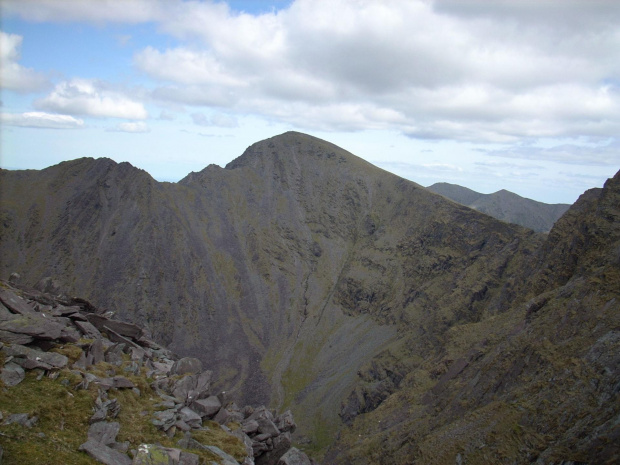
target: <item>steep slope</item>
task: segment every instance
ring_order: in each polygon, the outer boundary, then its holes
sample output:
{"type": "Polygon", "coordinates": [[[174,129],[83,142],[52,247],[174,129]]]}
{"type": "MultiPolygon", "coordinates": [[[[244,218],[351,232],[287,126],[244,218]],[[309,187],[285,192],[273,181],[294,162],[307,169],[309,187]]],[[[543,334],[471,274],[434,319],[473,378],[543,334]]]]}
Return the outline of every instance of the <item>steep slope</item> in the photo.
{"type": "Polygon", "coordinates": [[[500,314],[510,307],[514,292],[510,280],[541,241],[541,237],[456,204],[378,168],[325,141],[297,133],[287,133],[253,145],[224,169],[214,166],[188,176],[178,184],[158,183],[143,171],[104,159],[79,159],[40,171],[0,172],[2,275],[18,270],[29,284],[51,274],[66,284],[68,292],[89,296],[96,304],[116,312],[120,318],[145,324],[154,338],[181,355],[203,358],[223,385],[231,386],[243,403],[269,403],[278,409],[291,407],[299,420],[298,440],[319,451],[331,443],[340,424],[341,403],[345,402],[343,417],[350,422],[356,415],[376,408],[397,387],[404,373],[364,367],[376,354],[385,359],[402,356],[409,363],[417,350],[421,354],[444,345],[448,331],[456,324],[469,324],[500,314]]]}
{"type": "Polygon", "coordinates": [[[447,183],[437,183],[426,188],[434,192],[440,194],[454,201],[470,207],[501,220],[521,225],[538,232],[548,232],[556,221],[569,209],[569,204],[547,204],[528,199],[503,189],[491,194],[482,194],[461,186],[447,183]]]}
{"type": "Polygon", "coordinates": [[[329,453],[327,463],[413,463],[426,464],[481,463],[617,463],[620,458],[619,396],[620,358],[620,177],[620,172],[603,187],[586,192],[556,224],[545,242],[531,257],[527,265],[512,278],[515,298],[505,313],[467,325],[455,325],[448,331],[443,348],[424,352],[417,362],[412,356],[408,371],[397,392],[385,400],[378,409],[356,418],[351,428],[343,430],[338,442],[329,453]]]}

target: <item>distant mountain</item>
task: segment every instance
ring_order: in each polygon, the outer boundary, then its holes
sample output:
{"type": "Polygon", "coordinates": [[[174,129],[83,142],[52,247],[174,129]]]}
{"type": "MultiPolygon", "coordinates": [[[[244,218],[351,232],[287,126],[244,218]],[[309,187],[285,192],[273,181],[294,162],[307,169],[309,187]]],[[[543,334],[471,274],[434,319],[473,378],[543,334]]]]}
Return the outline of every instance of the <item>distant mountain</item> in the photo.
{"type": "Polygon", "coordinates": [[[81,295],[120,318],[146,328],[154,340],[181,355],[200,358],[218,384],[242,404],[266,404],[280,411],[292,409],[298,426],[292,440],[322,463],[517,463],[606,462],[619,458],[617,384],[620,375],[620,258],[620,173],[602,188],[586,192],[546,236],[473,210],[378,168],[331,143],[293,131],[257,143],[224,168],[211,165],[177,183],[160,183],[133,166],[104,159],[78,159],[38,171],[0,171],[0,275],[21,274],[25,285],[33,285],[45,276],[56,276],[70,295],[81,295]]]}
{"type": "Polygon", "coordinates": [[[462,186],[446,183],[436,183],[426,188],[454,201],[504,221],[520,225],[538,232],[548,232],[556,221],[563,215],[571,205],[565,204],[548,204],[525,198],[503,189],[491,194],[482,194],[462,186]]]}

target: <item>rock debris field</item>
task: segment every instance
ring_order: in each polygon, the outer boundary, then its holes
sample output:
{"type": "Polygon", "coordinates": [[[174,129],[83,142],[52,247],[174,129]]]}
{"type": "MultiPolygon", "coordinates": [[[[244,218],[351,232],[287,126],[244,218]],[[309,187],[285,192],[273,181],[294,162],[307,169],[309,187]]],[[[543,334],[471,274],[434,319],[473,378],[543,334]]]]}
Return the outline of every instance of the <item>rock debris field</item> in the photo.
{"type": "MultiPolygon", "coordinates": [[[[18,276],[13,275],[9,282],[0,281],[0,336],[1,390],[6,394],[18,390],[27,377],[34,377],[32,382],[57,381],[72,398],[79,390],[91,393],[92,403],[84,418],[87,425],[75,454],[79,457],[86,454],[99,463],[110,465],[143,465],[168,464],[189,465],[210,464],[233,465],[308,465],[312,463],[305,453],[291,446],[291,435],[297,427],[290,410],[278,415],[263,406],[237,406],[225,392],[212,392],[212,371],[203,370],[201,361],[195,358],[180,358],[167,349],[152,341],[144,329],[136,325],[118,320],[84,300],[56,294],[58,287],[50,278],[43,279],[34,289],[20,289],[16,283],[18,276]],[[123,398],[133,406],[144,408],[137,415],[152,437],[161,439],[150,443],[134,443],[117,439],[125,425],[123,419],[123,398]],[[210,434],[214,441],[207,441],[210,434]]],[[[18,437],[5,432],[12,425],[13,431],[36,429],[42,419],[36,412],[13,412],[4,408],[0,413],[0,433],[4,447],[0,446],[0,460],[2,464],[23,463],[23,457],[14,457],[10,452],[18,447],[10,441],[18,437]]],[[[36,435],[43,440],[48,436],[42,430],[36,435]]]]}

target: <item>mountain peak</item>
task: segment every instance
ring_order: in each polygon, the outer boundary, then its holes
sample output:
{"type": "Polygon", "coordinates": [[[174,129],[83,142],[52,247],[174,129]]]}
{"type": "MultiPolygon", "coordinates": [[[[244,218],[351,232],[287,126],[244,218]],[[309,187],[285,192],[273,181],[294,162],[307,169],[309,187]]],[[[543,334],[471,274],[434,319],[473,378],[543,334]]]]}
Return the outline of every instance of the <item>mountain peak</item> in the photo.
{"type": "Polygon", "coordinates": [[[299,161],[303,158],[309,158],[317,160],[322,159],[334,161],[341,163],[349,161],[354,161],[372,166],[367,162],[336,145],[311,135],[293,131],[290,131],[255,143],[246,149],[242,155],[226,165],[225,169],[234,169],[246,166],[257,167],[265,163],[265,159],[275,158],[283,162],[294,160],[299,161]]]}

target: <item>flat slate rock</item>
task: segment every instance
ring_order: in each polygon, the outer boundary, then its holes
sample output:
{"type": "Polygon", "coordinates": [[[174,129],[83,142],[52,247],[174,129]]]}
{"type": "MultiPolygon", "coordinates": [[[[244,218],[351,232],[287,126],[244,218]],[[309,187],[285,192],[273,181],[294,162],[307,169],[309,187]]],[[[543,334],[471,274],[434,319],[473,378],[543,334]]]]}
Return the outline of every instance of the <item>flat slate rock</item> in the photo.
{"type": "Polygon", "coordinates": [[[31,336],[38,339],[52,340],[59,339],[65,326],[57,322],[51,317],[47,318],[37,313],[32,313],[18,316],[10,320],[0,321],[0,330],[31,336]]]}
{"type": "Polygon", "coordinates": [[[36,361],[40,361],[49,365],[54,368],[63,368],[68,364],[68,359],[66,356],[52,352],[45,352],[33,349],[18,344],[14,344],[9,347],[7,345],[1,349],[8,356],[13,356],[16,358],[27,358],[36,361]]]}
{"type": "Polygon", "coordinates": [[[32,314],[36,313],[33,307],[13,292],[8,289],[0,288],[0,301],[10,310],[14,313],[25,315],[32,314]]]}
{"type": "Polygon", "coordinates": [[[91,339],[101,339],[102,337],[100,332],[93,324],[88,321],[73,320],[76,326],[85,337],[91,339]]]}
{"type": "Polygon", "coordinates": [[[132,460],[127,455],[117,451],[99,442],[93,440],[89,440],[80,446],[78,450],[84,451],[91,457],[105,465],[132,465],[132,460]]]}
{"type": "Polygon", "coordinates": [[[6,331],[0,329],[0,341],[11,344],[16,344],[23,345],[28,344],[34,341],[33,337],[26,334],[12,333],[14,332],[6,331]]]}
{"type": "MultiPolygon", "coordinates": [[[[174,448],[166,448],[158,445],[150,444],[143,444],[139,446],[136,456],[134,456],[133,465],[167,465],[171,464],[186,465],[199,465],[200,461],[197,455],[174,448]]],[[[238,465],[236,461],[234,465],[238,465]]]]}
{"type": "Polygon", "coordinates": [[[137,325],[107,318],[97,314],[87,314],[86,316],[90,323],[92,323],[99,331],[103,331],[106,327],[123,336],[138,340],[143,334],[143,330],[137,325]]]}

